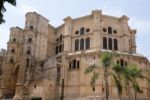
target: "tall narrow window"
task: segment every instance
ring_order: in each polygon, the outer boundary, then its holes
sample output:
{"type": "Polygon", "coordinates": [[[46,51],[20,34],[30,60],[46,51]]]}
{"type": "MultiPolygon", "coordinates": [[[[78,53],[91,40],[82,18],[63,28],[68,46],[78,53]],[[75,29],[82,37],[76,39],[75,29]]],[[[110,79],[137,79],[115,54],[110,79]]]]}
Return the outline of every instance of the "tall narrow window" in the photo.
{"type": "Polygon", "coordinates": [[[55,51],[56,54],[58,54],[58,46],[56,46],[55,51]]]}
{"type": "Polygon", "coordinates": [[[122,59],[120,59],[120,64],[123,68],[124,66],[124,60],[122,59]]]}
{"type": "Polygon", "coordinates": [[[62,45],[60,45],[59,48],[59,52],[62,52],[62,45]]]}
{"type": "Polygon", "coordinates": [[[60,41],[62,41],[63,36],[61,34],[60,37],[60,41]]]}
{"type": "Polygon", "coordinates": [[[72,69],[76,69],[76,60],[74,58],[73,63],[72,69]]]}
{"type": "Polygon", "coordinates": [[[10,63],[14,63],[14,61],[12,57],[10,60],[10,63]]]}
{"type": "Polygon", "coordinates": [[[77,67],[79,70],[80,66],[80,61],[77,61],[77,67]]]}
{"type": "Polygon", "coordinates": [[[32,42],[32,38],[29,38],[28,41],[30,44],[32,42]]]}
{"type": "Polygon", "coordinates": [[[69,64],[69,69],[71,69],[72,63],[71,65],[71,60],[69,64]]]}
{"type": "Polygon", "coordinates": [[[109,50],[112,50],[112,38],[109,38],[108,41],[109,46],[109,50]]]}
{"type": "Polygon", "coordinates": [[[84,50],[84,39],[83,37],[80,41],[80,50],[84,50]]]}
{"type": "Polygon", "coordinates": [[[75,42],[75,51],[78,51],[79,49],[79,39],[76,39],[75,42]]]}
{"type": "Polygon", "coordinates": [[[80,30],[80,33],[81,35],[84,34],[84,28],[83,26],[80,30]]]}
{"type": "Polygon", "coordinates": [[[117,39],[114,39],[114,50],[118,50],[118,44],[117,39]]]}
{"type": "Polygon", "coordinates": [[[31,51],[29,50],[27,50],[27,54],[30,55],[31,53],[31,51]]]}
{"type": "Polygon", "coordinates": [[[103,49],[107,49],[107,38],[105,37],[103,37],[103,49]]]}
{"type": "Polygon", "coordinates": [[[90,49],[90,38],[88,36],[86,39],[86,49],[90,49]]]}
{"type": "Polygon", "coordinates": [[[110,27],[108,27],[108,34],[112,34],[112,28],[110,27]]]}

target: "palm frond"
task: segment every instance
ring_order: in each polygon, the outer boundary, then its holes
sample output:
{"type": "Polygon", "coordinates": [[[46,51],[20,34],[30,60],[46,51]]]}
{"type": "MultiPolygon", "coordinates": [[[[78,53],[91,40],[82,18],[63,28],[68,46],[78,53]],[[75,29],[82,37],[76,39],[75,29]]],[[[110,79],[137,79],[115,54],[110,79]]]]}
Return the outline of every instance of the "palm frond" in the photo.
{"type": "Polygon", "coordinates": [[[99,73],[95,73],[95,71],[91,79],[90,83],[92,88],[96,87],[95,86],[96,81],[99,77],[99,73]]]}
{"type": "Polygon", "coordinates": [[[102,63],[104,67],[109,67],[111,63],[112,58],[112,54],[108,52],[104,52],[103,54],[102,52],[102,58],[101,56],[102,60],[102,63]]]}
{"type": "Polygon", "coordinates": [[[94,64],[92,65],[87,68],[86,67],[85,74],[89,74],[90,73],[96,69],[99,68],[94,64]]]}

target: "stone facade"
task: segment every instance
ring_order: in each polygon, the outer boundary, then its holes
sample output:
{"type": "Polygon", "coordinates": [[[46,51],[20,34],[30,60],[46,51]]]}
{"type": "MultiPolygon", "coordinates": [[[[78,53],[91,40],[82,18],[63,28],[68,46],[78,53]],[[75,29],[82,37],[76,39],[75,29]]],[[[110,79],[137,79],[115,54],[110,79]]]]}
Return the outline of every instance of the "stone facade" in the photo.
{"type": "MultiPolygon", "coordinates": [[[[96,84],[96,89],[93,91],[90,85],[90,81],[92,74],[88,75],[84,73],[85,69],[92,64],[95,64],[99,66],[103,66],[100,62],[102,52],[108,51],[110,52],[115,51],[120,55],[115,58],[115,62],[126,66],[130,64],[135,64],[139,66],[143,69],[150,70],[150,64],[147,58],[141,55],[136,53],[136,44],[135,40],[136,30],[130,28],[128,24],[129,18],[124,15],[120,18],[106,15],[102,14],[102,11],[95,10],[89,15],[73,19],[69,16],[64,19],[64,24],[63,24],[56,28],[49,24],[49,20],[45,18],[39,14],[35,12],[30,12],[26,14],[25,28],[13,27],[10,30],[10,36],[8,44],[7,53],[5,60],[3,61],[2,72],[3,72],[1,82],[1,98],[12,98],[15,100],[25,100],[37,98],[44,100],[102,100],[105,95],[104,82],[102,74],[96,84]]],[[[139,80],[140,85],[143,91],[143,94],[138,94],[138,98],[142,98],[139,100],[149,100],[150,96],[150,83],[145,80],[139,80]]],[[[109,79],[109,90],[110,100],[118,100],[118,95],[117,90],[112,79],[109,79]]],[[[131,87],[130,90],[130,98],[134,97],[134,93],[131,87]]],[[[126,94],[127,93],[123,92],[123,98],[127,98],[126,94]]],[[[98,70],[102,73],[102,70],[98,70]]]]}

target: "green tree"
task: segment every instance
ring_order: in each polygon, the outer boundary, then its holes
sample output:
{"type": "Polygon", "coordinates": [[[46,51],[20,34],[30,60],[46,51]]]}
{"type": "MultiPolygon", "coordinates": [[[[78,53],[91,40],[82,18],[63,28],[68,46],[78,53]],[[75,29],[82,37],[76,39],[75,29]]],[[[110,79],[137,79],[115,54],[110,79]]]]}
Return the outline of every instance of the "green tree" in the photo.
{"type": "Polygon", "coordinates": [[[14,6],[16,6],[16,0],[0,0],[0,24],[4,23],[6,21],[3,19],[4,15],[3,15],[5,11],[6,13],[6,7],[5,9],[4,3],[7,2],[14,6]]]}
{"type": "MultiPolygon", "coordinates": [[[[112,55],[113,57],[112,53],[107,52],[103,52],[105,53],[102,53],[101,58],[102,63],[103,67],[102,67],[104,71],[104,75],[105,85],[105,91],[106,89],[105,93],[106,97],[105,96],[106,100],[108,100],[109,95],[108,84],[108,78],[109,74],[108,70],[111,64],[112,60],[112,55]]],[[[98,80],[99,74],[100,73],[95,71],[99,68],[99,67],[94,64],[94,65],[89,66],[85,71],[85,75],[86,74],[93,72],[93,75],[90,82],[93,89],[95,88],[95,85],[97,78],[98,80]]]]}

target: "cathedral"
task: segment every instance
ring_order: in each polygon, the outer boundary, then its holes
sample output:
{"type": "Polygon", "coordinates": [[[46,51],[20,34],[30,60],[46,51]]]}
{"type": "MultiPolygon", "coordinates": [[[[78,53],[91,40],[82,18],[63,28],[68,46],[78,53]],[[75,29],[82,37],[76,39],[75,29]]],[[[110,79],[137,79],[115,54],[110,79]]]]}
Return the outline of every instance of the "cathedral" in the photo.
{"type": "MultiPolygon", "coordinates": [[[[73,19],[69,16],[63,19],[64,23],[58,27],[55,27],[50,24],[48,19],[39,14],[35,12],[28,12],[25,16],[25,26],[23,29],[18,27],[14,27],[10,28],[10,35],[9,40],[7,44],[7,51],[3,50],[0,54],[0,99],[23,100],[105,100],[105,82],[102,74],[96,82],[96,87],[94,90],[91,88],[90,81],[92,74],[85,75],[85,71],[88,66],[95,64],[101,67],[102,63],[100,62],[102,53],[107,51],[108,52],[116,52],[119,56],[115,57],[114,61],[122,66],[127,66],[131,64],[135,64],[139,66],[142,70],[150,70],[150,63],[148,59],[142,55],[136,52],[136,42],[135,40],[136,30],[129,27],[128,22],[129,18],[124,15],[120,17],[116,17],[103,14],[101,10],[93,10],[91,14],[73,19]]],[[[138,80],[143,93],[137,95],[137,100],[150,100],[150,82],[146,80],[138,80]]],[[[109,82],[109,100],[119,100],[118,93],[117,89],[112,79],[110,77],[109,82]]],[[[130,100],[133,100],[134,94],[132,87],[129,87],[130,95],[128,95],[124,91],[122,95],[123,100],[129,100],[128,98],[132,98],[130,100]]],[[[103,70],[97,70],[101,73],[103,70]]],[[[146,74],[150,76],[150,73],[146,74]]]]}

